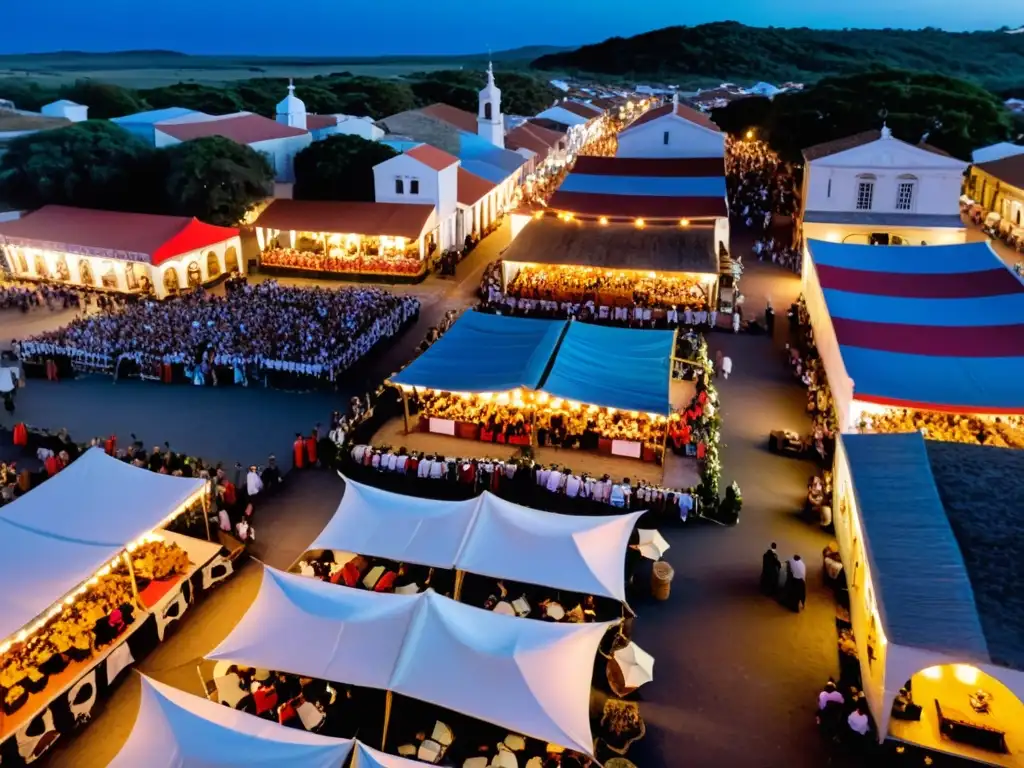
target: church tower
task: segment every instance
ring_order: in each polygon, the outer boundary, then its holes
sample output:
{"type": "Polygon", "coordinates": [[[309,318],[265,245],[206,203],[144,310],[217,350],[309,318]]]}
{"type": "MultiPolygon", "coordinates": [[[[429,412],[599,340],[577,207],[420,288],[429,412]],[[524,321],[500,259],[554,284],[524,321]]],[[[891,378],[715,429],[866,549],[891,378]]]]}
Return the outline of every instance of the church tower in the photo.
{"type": "Polygon", "coordinates": [[[501,92],[495,84],[492,64],[489,63],[487,71],[487,85],[479,92],[479,106],[477,119],[478,127],[478,135],[484,138],[497,147],[504,148],[504,124],[501,109],[501,92]]]}
{"type": "Polygon", "coordinates": [[[307,116],[305,104],[302,100],[295,96],[294,92],[295,88],[293,83],[290,79],[288,89],[288,95],[276,106],[276,122],[293,127],[305,130],[307,126],[307,116]]]}

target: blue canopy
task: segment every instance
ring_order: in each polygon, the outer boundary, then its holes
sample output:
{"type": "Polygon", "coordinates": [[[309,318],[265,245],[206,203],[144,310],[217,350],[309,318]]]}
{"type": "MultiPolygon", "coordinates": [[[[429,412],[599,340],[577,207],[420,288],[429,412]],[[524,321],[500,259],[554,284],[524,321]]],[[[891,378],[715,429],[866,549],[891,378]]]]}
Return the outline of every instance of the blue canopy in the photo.
{"type": "Polygon", "coordinates": [[[562,342],[551,371],[541,388],[550,395],[592,405],[630,411],[638,411],[667,415],[671,413],[670,394],[671,360],[674,350],[674,331],[635,330],[571,322],[562,342]]]}
{"type": "Polygon", "coordinates": [[[468,311],[462,315],[444,335],[402,371],[391,379],[393,383],[447,391],[468,392],[502,392],[521,387],[537,389],[566,325],[564,321],[519,318],[468,311]]]}

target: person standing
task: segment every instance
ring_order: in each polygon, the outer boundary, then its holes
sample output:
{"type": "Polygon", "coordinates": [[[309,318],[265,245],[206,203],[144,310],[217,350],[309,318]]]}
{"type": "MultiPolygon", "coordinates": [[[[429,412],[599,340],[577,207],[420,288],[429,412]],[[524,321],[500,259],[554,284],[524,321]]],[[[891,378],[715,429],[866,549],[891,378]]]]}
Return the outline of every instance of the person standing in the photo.
{"type": "Polygon", "coordinates": [[[302,469],[305,465],[305,446],[303,437],[301,433],[296,433],[296,438],[293,444],[293,455],[294,467],[297,469],[302,469]]]}
{"type": "Polygon", "coordinates": [[[760,580],[760,587],[763,594],[770,595],[775,594],[779,581],[779,574],[781,567],[781,562],[778,556],[776,543],[772,542],[769,549],[762,555],[762,568],[760,580]]]}
{"type": "Polygon", "coordinates": [[[732,371],[732,362],[731,357],[727,356],[723,356],[722,363],[722,372],[723,376],[727,381],[732,371]]]}
{"type": "Polygon", "coordinates": [[[797,553],[788,563],[790,576],[789,591],[793,608],[798,612],[805,607],[806,599],[806,565],[797,553]]]}
{"type": "Polygon", "coordinates": [[[732,328],[734,333],[738,333],[741,327],[742,319],[739,307],[735,307],[732,317],[732,328]]]}

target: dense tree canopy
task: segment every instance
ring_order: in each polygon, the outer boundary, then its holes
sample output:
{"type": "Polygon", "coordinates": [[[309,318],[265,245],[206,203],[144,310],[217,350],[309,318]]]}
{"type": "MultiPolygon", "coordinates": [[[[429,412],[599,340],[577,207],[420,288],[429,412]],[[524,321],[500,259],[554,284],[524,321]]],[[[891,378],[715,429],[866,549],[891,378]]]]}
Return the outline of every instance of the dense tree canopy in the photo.
{"type": "Polygon", "coordinates": [[[61,128],[24,135],[9,142],[7,151],[0,159],[0,199],[15,209],[30,209],[49,204],[102,208],[135,207],[137,200],[128,187],[134,170],[149,163],[155,150],[112,122],[90,120],[61,128]]]}
{"type": "Polygon", "coordinates": [[[89,106],[89,117],[95,119],[107,119],[134,113],[146,109],[149,105],[134,91],[120,86],[101,83],[89,80],[79,80],[74,85],[60,90],[59,97],[81,104],[89,106]]]}
{"type": "Polygon", "coordinates": [[[1001,31],[954,33],[932,28],[916,30],[817,29],[799,28],[794,29],[749,27],[735,22],[719,22],[690,27],[670,27],[627,38],[617,37],[575,50],[546,55],[534,60],[533,66],[541,69],[578,71],[628,77],[643,77],[679,80],[685,83],[707,84],[733,80],[749,83],[760,80],[813,82],[825,76],[863,72],[869,65],[924,70],[971,79],[993,89],[1024,86],[1024,35],[1011,35],[1001,31]]]}
{"type": "Polygon", "coordinates": [[[357,136],[335,135],[314,143],[300,152],[295,159],[295,175],[294,198],[309,200],[344,200],[371,201],[375,199],[373,169],[375,165],[397,155],[396,151],[386,144],[369,141],[357,136]]]}
{"type": "MultiPolygon", "coordinates": [[[[442,70],[414,73],[408,77],[413,91],[421,105],[439,102],[449,104],[475,113],[478,107],[478,94],[486,82],[486,73],[478,69],[442,70]]],[[[495,73],[496,85],[502,90],[502,110],[507,114],[534,115],[550,106],[561,94],[545,81],[532,75],[519,72],[500,71],[495,73]]]]}
{"type": "Polygon", "coordinates": [[[249,147],[223,137],[212,136],[188,141],[162,150],[166,163],[166,177],[163,185],[166,195],[162,213],[192,216],[213,224],[232,225],[240,221],[251,206],[271,193],[274,175],[272,169],[263,155],[249,147]]]}
{"type": "Polygon", "coordinates": [[[747,127],[757,127],[762,136],[787,159],[798,160],[802,149],[823,142],[845,137],[866,130],[879,128],[884,120],[898,138],[913,143],[924,141],[963,159],[969,159],[973,149],[1010,138],[1012,131],[1012,119],[999,98],[971,83],[940,75],[893,70],[884,70],[846,77],[827,78],[806,90],[778,95],[765,113],[761,100],[741,99],[712,115],[723,128],[738,133],[747,127]]]}
{"type": "Polygon", "coordinates": [[[139,95],[151,108],[158,109],[173,107],[181,107],[211,114],[226,114],[241,111],[245,108],[244,102],[234,89],[217,87],[192,83],[179,83],[169,86],[139,91],[139,95]]]}

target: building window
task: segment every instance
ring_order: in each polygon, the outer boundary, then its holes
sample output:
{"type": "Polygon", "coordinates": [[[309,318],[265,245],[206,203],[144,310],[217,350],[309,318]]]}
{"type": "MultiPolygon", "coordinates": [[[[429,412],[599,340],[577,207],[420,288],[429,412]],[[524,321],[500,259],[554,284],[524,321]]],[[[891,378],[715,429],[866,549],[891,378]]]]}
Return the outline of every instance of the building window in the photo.
{"type": "Polygon", "coordinates": [[[489,102],[485,102],[484,107],[484,119],[488,121],[492,120],[492,104],[489,102]]]}
{"type": "Polygon", "coordinates": [[[668,146],[669,142],[669,131],[665,131],[663,134],[663,144],[668,146]]]}
{"type": "Polygon", "coordinates": [[[412,179],[410,182],[410,195],[419,195],[419,179],[412,179]]]}
{"type": "Polygon", "coordinates": [[[404,193],[404,184],[403,179],[399,178],[395,178],[395,193],[400,195],[404,193]]]}
{"type": "Polygon", "coordinates": [[[874,180],[873,177],[861,177],[858,181],[856,204],[856,210],[871,210],[873,205],[874,180]]]}
{"type": "Polygon", "coordinates": [[[827,183],[827,198],[831,198],[832,184],[832,179],[830,178],[827,183]]]}
{"type": "Polygon", "coordinates": [[[901,211],[911,211],[913,207],[913,202],[915,187],[915,180],[911,177],[903,176],[899,178],[898,185],[896,206],[896,210],[901,211]]]}

